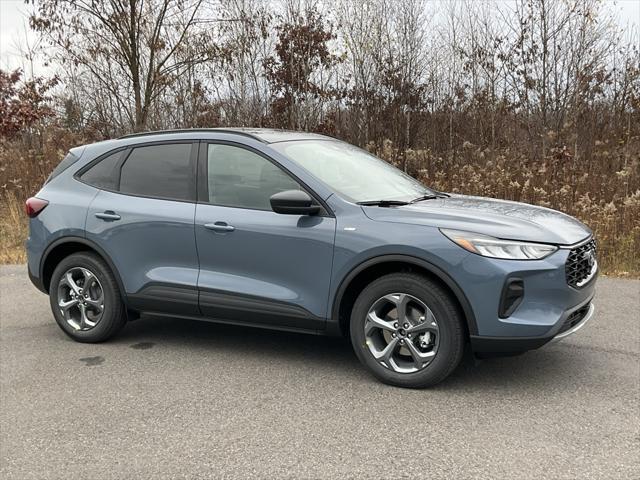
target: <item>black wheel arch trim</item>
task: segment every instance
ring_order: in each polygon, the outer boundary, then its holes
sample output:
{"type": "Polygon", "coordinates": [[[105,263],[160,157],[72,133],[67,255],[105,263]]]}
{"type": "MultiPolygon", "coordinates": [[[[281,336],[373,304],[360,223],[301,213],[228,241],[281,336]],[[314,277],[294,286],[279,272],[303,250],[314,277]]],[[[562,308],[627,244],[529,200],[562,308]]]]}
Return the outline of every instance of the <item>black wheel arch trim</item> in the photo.
{"type": "Polygon", "coordinates": [[[71,236],[65,236],[55,240],[47,246],[41,258],[39,269],[39,275],[44,289],[48,294],[48,285],[44,285],[44,267],[50,253],[58,246],[69,243],[77,243],[82,244],[97,252],[103,260],[107,263],[117,282],[121,297],[124,304],[128,307],[127,295],[124,289],[124,285],[121,279],[118,271],[110,258],[102,248],[94,242],[83,237],[71,236]]]}
{"type": "Polygon", "coordinates": [[[400,262],[411,264],[426,270],[445,284],[453,292],[463,311],[470,335],[473,336],[478,334],[478,330],[475,316],[471,305],[463,291],[455,281],[444,270],[428,261],[410,255],[398,254],[387,254],[374,257],[364,261],[354,267],[342,280],[336,292],[332,306],[332,318],[336,325],[339,321],[339,314],[340,306],[344,294],[353,279],[360,273],[369,267],[383,263],[400,262]]]}

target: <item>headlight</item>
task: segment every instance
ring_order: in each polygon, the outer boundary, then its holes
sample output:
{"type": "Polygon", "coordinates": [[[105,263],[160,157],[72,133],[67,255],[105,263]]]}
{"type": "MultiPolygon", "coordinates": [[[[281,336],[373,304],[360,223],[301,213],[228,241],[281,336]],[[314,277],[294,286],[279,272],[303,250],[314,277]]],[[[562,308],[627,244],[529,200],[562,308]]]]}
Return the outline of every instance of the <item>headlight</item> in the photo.
{"type": "Polygon", "coordinates": [[[543,244],[500,239],[476,233],[456,230],[444,229],[439,230],[451,240],[463,248],[469,251],[483,256],[502,259],[525,260],[535,260],[544,258],[557,250],[556,246],[543,244]]]}

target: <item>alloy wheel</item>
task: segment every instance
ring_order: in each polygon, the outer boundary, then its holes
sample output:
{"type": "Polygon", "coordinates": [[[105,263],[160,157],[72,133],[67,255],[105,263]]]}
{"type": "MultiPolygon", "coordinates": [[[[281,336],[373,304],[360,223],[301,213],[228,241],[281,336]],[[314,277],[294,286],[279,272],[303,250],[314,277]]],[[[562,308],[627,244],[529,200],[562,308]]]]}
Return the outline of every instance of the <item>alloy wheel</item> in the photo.
{"type": "Polygon", "coordinates": [[[368,312],[364,327],[365,340],[371,354],[381,365],[397,373],[411,373],[419,371],[427,367],[433,360],[437,354],[440,339],[438,323],[433,313],[426,304],[414,296],[404,293],[393,293],[383,296],[374,302],[368,312]]]}
{"type": "Polygon", "coordinates": [[[66,271],[60,279],[58,286],[58,294],[57,299],[60,312],[67,324],[77,331],[85,331],[90,330],[98,324],[104,314],[104,291],[96,275],[88,269],[83,267],[73,267],[66,271]]]}

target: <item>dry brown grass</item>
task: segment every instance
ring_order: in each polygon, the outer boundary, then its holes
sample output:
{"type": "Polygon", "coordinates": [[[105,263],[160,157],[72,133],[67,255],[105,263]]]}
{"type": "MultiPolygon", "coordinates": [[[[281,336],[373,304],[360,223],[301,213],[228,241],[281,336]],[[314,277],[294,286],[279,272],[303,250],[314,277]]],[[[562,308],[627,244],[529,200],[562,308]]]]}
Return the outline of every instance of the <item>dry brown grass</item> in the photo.
{"type": "MultiPolygon", "coordinates": [[[[588,225],[594,232],[598,242],[598,257],[603,273],[620,276],[640,277],[640,139],[631,144],[601,143],[588,161],[577,158],[565,149],[552,150],[545,159],[531,160],[521,152],[507,150],[493,153],[473,147],[446,157],[434,155],[428,150],[407,151],[407,171],[425,182],[424,183],[442,191],[514,200],[556,209],[576,217],[588,225]]],[[[399,166],[402,155],[386,142],[382,151],[376,153],[399,166]]]]}
{"type": "MultiPolygon", "coordinates": [[[[525,154],[506,150],[492,153],[473,148],[444,157],[432,154],[429,150],[406,151],[408,172],[421,179],[427,184],[439,190],[520,201],[558,209],[576,217],[584,222],[594,230],[599,246],[599,260],[603,273],[622,276],[640,277],[640,162],[640,139],[633,144],[607,146],[604,142],[588,161],[576,158],[564,150],[551,151],[548,157],[541,160],[529,160],[525,154]]],[[[40,148],[27,149],[9,144],[0,146],[0,263],[20,263],[25,261],[24,242],[27,236],[27,223],[23,201],[39,189],[47,175],[71,145],[80,143],[77,138],[63,134],[49,137],[40,148]]],[[[402,156],[388,141],[378,155],[397,165],[402,156]]]]}
{"type": "Polygon", "coordinates": [[[72,146],[88,142],[86,138],[54,125],[40,130],[35,134],[27,134],[12,140],[0,139],[0,264],[21,263],[26,262],[26,253],[24,249],[24,243],[28,235],[28,219],[24,211],[24,201],[38,191],[49,174],[72,146]]]}
{"type": "Polygon", "coordinates": [[[24,243],[28,234],[28,222],[24,210],[23,202],[13,193],[0,194],[0,264],[14,264],[26,262],[26,253],[24,247],[24,243]]]}

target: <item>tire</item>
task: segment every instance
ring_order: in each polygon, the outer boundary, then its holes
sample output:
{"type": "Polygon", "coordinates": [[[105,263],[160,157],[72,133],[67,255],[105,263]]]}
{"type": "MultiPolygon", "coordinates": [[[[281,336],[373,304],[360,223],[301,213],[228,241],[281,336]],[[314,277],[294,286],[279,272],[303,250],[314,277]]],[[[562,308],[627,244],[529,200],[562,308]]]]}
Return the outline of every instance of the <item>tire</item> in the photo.
{"type": "Polygon", "coordinates": [[[49,288],[50,305],[56,321],[63,332],[76,341],[84,343],[95,343],[102,342],[114,336],[126,323],[126,310],[115,277],[105,262],[95,254],[87,252],[79,252],[71,255],[63,259],[54,270],[49,288]],[[58,305],[62,302],[73,306],[63,309],[58,305]],[[85,291],[81,290],[85,283],[89,288],[85,291]],[[76,285],[75,289],[71,287],[72,281],[76,285]],[[71,271],[71,279],[66,275],[71,271]]]}
{"type": "Polygon", "coordinates": [[[350,327],[351,342],[358,358],[374,376],[384,383],[405,388],[425,388],[439,383],[452,373],[463,357],[465,338],[462,316],[453,298],[437,283],[425,276],[413,273],[393,273],[377,279],[364,288],[356,300],[351,314],[350,327]],[[407,311],[406,322],[397,322],[398,312],[407,311]],[[383,322],[373,321],[369,319],[378,319],[383,322]]]}

